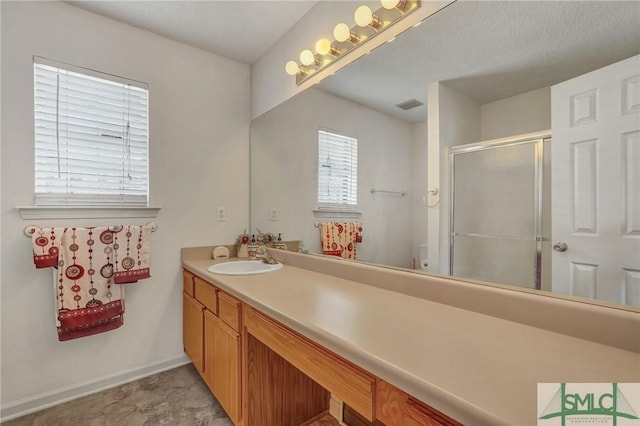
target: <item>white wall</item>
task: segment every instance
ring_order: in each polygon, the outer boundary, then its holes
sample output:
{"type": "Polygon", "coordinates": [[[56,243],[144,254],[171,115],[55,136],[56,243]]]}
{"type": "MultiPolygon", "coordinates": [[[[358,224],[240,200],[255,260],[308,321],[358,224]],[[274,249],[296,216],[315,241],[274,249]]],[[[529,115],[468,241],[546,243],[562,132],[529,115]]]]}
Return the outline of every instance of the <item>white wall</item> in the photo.
{"type": "MultiPolygon", "coordinates": [[[[2,417],[57,399],[61,390],[68,396],[78,390],[88,390],[102,379],[152,370],[158,365],[167,366],[185,361],[182,349],[181,266],[180,247],[232,242],[248,224],[249,70],[247,66],[160,37],[59,2],[1,2],[2,97],[1,170],[2,175],[1,260],[2,417]],[[58,342],[54,321],[52,272],[34,269],[29,241],[23,234],[23,227],[33,223],[21,219],[15,206],[32,204],[34,188],[33,94],[32,55],[40,56],[149,83],[150,94],[150,175],[151,205],[163,207],[156,219],[159,230],[152,235],[152,277],[127,288],[125,325],[117,330],[67,342],[58,342]],[[226,206],[228,218],[227,222],[215,222],[214,214],[216,206],[226,206]]],[[[37,225],[98,225],[129,222],[143,223],[148,220],[40,220],[37,225]]]]}
{"type": "Polygon", "coordinates": [[[429,272],[448,274],[449,268],[449,243],[448,239],[449,227],[449,184],[448,147],[475,142],[479,141],[481,123],[480,104],[439,82],[428,85],[428,188],[439,188],[439,202],[436,206],[428,208],[428,220],[429,272]]]}
{"type": "Polygon", "coordinates": [[[415,267],[420,270],[420,255],[419,248],[420,244],[427,244],[428,228],[427,221],[428,209],[424,201],[428,190],[428,136],[427,121],[413,125],[413,140],[412,163],[413,186],[412,190],[413,198],[412,214],[413,218],[412,235],[413,235],[412,248],[413,257],[415,258],[415,267]]]}
{"type": "Polygon", "coordinates": [[[252,159],[251,180],[252,186],[251,221],[254,228],[273,233],[282,233],[285,240],[302,240],[305,248],[313,252],[321,252],[319,229],[314,227],[314,222],[332,220],[331,218],[315,218],[313,211],[317,206],[317,134],[319,127],[334,130],[358,138],[358,201],[361,218],[339,219],[345,221],[360,221],[364,228],[363,243],[357,245],[358,260],[405,267],[412,266],[412,207],[413,203],[412,178],[412,161],[413,139],[412,125],[315,89],[309,89],[252,121],[251,132],[252,159]],[[369,193],[371,188],[408,191],[410,195],[405,197],[369,193]],[[278,209],[279,221],[269,221],[270,208],[278,209]]]}
{"type": "Polygon", "coordinates": [[[481,110],[481,140],[488,140],[512,136],[551,129],[551,87],[544,87],[539,89],[482,105],[481,110]]]}

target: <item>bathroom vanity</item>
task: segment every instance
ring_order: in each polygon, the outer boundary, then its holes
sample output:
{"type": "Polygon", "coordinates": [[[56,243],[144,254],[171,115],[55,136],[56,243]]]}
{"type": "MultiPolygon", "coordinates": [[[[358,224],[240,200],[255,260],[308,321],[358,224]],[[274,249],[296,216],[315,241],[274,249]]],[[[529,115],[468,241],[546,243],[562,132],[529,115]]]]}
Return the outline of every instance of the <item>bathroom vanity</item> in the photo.
{"type": "Polygon", "coordinates": [[[546,297],[501,288],[303,254],[270,250],[275,259],[284,264],[283,269],[263,274],[239,276],[217,275],[207,271],[216,261],[210,259],[211,247],[183,249],[184,285],[184,349],[235,425],[290,425],[333,424],[329,411],[343,417],[346,425],[377,425],[536,424],[539,411],[536,399],[537,382],[640,382],[640,316],[637,311],[615,309],[553,297],[546,297]]]}

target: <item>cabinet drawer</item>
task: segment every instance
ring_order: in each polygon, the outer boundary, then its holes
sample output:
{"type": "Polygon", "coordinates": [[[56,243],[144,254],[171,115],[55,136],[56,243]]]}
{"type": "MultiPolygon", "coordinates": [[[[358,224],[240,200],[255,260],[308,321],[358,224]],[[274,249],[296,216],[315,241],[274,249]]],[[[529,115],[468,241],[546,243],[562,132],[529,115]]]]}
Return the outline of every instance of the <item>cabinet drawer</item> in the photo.
{"type": "Polygon", "coordinates": [[[231,296],[219,290],[218,295],[218,312],[219,318],[237,332],[240,330],[240,302],[231,296]]]}
{"type": "Polygon", "coordinates": [[[416,399],[392,385],[382,380],[378,379],[376,385],[376,396],[375,407],[376,419],[381,421],[388,426],[462,426],[460,423],[422,402],[416,399]]]}
{"type": "Polygon", "coordinates": [[[216,288],[212,285],[203,280],[198,277],[194,277],[195,289],[195,296],[197,300],[205,306],[208,310],[217,315],[218,314],[217,303],[217,293],[216,288]]]}
{"type": "Polygon", "coordinates": [[[405,410],[405,424],[408,426],[444,426],[457,424],[452,422],[440,413],[433,409],[410,397],[409,396],[405,410]]]}
{"type": "Polygon", "coordinates": [[[298,334],[286,328],[275,321],[248,307],[244,320],[247,331],[295,367],[304,372],[307,376],[327,390],[333,393],[369,421],[373,421],[373,387],[375,382],[374,378],[359,368],[298,334]]]}
{"type": "Polygon", "coordinates": [[[184,292],[188,294],[189,296],[194,297],[194,275],[186,270],[183,270],[183,286],[184,292]]]}

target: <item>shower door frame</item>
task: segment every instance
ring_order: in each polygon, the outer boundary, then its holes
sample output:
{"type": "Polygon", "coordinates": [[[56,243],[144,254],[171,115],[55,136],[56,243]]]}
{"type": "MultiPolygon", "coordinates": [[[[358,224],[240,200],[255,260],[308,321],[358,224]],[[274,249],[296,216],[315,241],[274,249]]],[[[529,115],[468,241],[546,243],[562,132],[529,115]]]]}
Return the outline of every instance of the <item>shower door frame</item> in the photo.
{"type": "Polygon", "coordinates": [[[455,207],[455,155],[482,151],[492,149],[497,149],[508,146],[514,146],[528,144],[534,144],[534,239],[536,246],[534,263],[534,289],[542,290],[542,245],[544,238],[542,234],[543,199],[543,166],[544,142],[551,142],[551,130],[504,138],[491,140],[451,147],[448,154],[449,158],[449,181],[450,185],[449,196],[449,275],[453,277],[454,265],[454,240],[455,236],[476,237],[480,235],[468,234],[455,234],[454,229],[455,207]]]}

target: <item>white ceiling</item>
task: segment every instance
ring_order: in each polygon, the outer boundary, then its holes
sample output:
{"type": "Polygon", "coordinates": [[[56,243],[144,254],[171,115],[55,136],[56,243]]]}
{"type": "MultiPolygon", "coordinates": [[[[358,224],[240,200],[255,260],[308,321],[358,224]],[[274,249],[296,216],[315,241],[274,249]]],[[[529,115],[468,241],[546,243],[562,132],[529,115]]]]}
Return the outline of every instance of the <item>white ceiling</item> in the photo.
{"type": "MultiPolygon", "coordinates": [[[[384,45],[323,81],[316,87],[411,122],[425,121],[426,105],[404,112],[394,105],[415,98],[426,104],[426,87],[431,82],[440,81],[482,104],[556,83],[640,53],[640,1],[471,1],[459,0],[389,43],[384,45]]],[[[68,3],[190,45],[251,65],[318,2],[305,0],[285,1],[266,0],[258,1],[182,1],[72,1],[68,3]]]]}
{"type": "Polygon", "coordinates": [[[66,3],[152,32],[163,36],[246,64],[252,64],[315,5],[318,1],[302,0],[288,1],[264,0],[260,1],[238,0],[232,1],[212,0],[116,1],[67,1],[66,3]]]}

